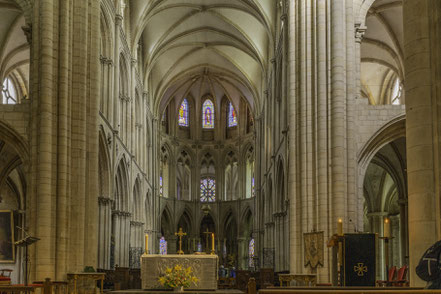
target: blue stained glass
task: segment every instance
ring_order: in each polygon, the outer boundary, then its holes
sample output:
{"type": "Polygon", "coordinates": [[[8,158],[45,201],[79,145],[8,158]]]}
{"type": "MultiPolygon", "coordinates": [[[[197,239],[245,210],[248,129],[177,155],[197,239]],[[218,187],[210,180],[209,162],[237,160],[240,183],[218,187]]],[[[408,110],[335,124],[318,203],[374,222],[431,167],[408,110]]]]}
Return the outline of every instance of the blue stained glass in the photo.
{"type": "Polygon", "coordinates": [[[254,267],[255,248],[255,243],[254,239],[251,239],[249,243],[249,267],[252,268],[254,267]]]}
{"type": "Polygon", "coordinates": [[[237,116],[233,106],[231,102],[229,103],[228,120],[228,125],[229,127],[233,127],[237,126],[238,122],[237,120],[237,116]]]}
{"type": "Polygon", "coordinates": [[[209,129],[214,128],[214,106],[212,101],[208,99],[204,102],[202,110],[202,116],[203,128],[207,128],[209,129]]]}
{"type": "Polygon", "coordinates": [[[187,127],[189,126],[188,119],[188,103],[187,99],[184,99],[180,106],[179,111],[178,124],[181,126],[187,127]]]}
{"type": "Polygon", "coordinates": [[[215,180],[212,178],[207,177],[209,178],[205,178],[201,179],[200,188],[201,195],[200,198],[201,202],[214,202],[215,200],[215,180]]]}
{"type": "Polygon", "coordinates": [[[159,181],[159,192],[160,196],[163,196],[163,180],[162,176],[160,176],[159,181]]]}
{"type": "Polygon", "coordinates": [[[252,195],[250,196],[254,197],[255,195],[255,179],[253,176],[251,186],[251,191],[252,195]]]}
{"type": "Polygon", "coordinates": [[[159,242],[160,254],[163,255],[167,255],[167,242],[164,237],[161,237],[159,242]]]}
{"type": "Polygon", "coordinates": [[[198,241],[197,248],[197,252],[202,252],[202,244],[199,242],[198,241]]]}

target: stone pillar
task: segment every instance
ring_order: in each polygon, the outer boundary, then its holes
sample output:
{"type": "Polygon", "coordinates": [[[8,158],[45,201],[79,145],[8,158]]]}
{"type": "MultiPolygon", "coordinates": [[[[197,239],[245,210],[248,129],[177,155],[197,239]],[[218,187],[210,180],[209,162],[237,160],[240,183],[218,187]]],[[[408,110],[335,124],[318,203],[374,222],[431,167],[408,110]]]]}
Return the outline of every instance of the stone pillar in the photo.
{"type": "Polygon", "coordinates": [[[425,250],[440,238],[440,212],[441,156],[440,131],[441,117],[440,113],[441,95],[439,90],[441,86],[440,66],[441,58],[441,47],[439,35],[441,31],[441,23],[439,17],[441,13],[441,7],[438,0],[405,0],[403,4],[404,36],[406,111],[406,121],[408,188],[410,277],[411,286],[425,286],[426,283],[418,278],[414,269],[425,250]]]}
{"type": "Polygon", "coordinates": [[[115,44],[114,61],[114,75],[113,84],[114,88],[113,97],[113,128],[118,131],[121,132],[120,126],[122,122],[120,120],[120,113],[123,109],[120,109],[120,90],[119,88],[120,82],[119,83],[120,76],[120,32],[123,18],[121,15],[117,14],[115,18],[115,35],[114,39],[115,44]]]}
{"type": "Polygon", "coordinates": [[[244,237],[239,237],[238,239],[237,237],[238,247],[238,256],[237,254],[238,262],[238,269],[243,270],[247,269],[247,259],[248,255],[246,238],[244,237]]]}
{"type": "Polygon", "coordinates": [[[99,197],[99,227],[98,232],[99,236],[99,240],[103,240],[103,242],[99,244],[98,253],[98,263],[97,267],[101,269],[110,269],[110,248],[111,226],[111,206],[112,202],[110,198],[104,197],[99,197]]]}
{"type": "MultiPolygon", "coordinates": [[[[385,212],[372,212],[367,215],[369,219],[370,225],[370,231],[378,234],[379,237],[383,237],[383,227],[384,219],[388,214],[385,212]]],[[[384,280],[386,279],[385,263],[384,240],[378,238],[378,244],[377,249],[376,260],[377,270],[376,268],[377,275],[377,279],[384,280]]],[[[391,247],[391,243],[389,243],[389,248],[391,247]]]]}

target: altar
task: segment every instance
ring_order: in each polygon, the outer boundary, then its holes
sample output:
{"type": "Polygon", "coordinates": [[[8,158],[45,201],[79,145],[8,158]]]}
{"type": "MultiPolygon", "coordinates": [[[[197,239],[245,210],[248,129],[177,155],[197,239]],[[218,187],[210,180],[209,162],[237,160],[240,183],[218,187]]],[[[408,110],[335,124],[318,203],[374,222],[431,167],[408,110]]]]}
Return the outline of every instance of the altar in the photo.
{"type": "Polygon", "coordinates": [[[180,265],[183,267],[191,267],[195,276],[200,280],[197,286],[193,285],[188,289],[197,290],[217,290],[217,280],[218,276],[217,272],[218,266],[218,255],[159,255],[155,254],[149,255],[144,254],[141,258],[141,271],[142,289],[159,289],[161,287],[158,281],[159,276],[165,273],[166,267],[171,268],[176,265],[180,265]]]}

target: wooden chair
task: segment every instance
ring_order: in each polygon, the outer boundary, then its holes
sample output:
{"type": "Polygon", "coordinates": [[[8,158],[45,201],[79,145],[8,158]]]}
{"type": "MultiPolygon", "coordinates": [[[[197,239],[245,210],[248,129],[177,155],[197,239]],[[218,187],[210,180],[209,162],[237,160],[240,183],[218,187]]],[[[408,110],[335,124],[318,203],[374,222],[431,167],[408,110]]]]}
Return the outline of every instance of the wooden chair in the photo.
{"type": "Polygon", "coordinates": [[[377,280],[376,282],[379,287],[391,286],[393,281],[395,280],[396,266],[392,266],[391,268],[390,266],[388,273],[387,280],[377,280]]]}
{"type": "Polygon", "coordinates": [[[408,266],[406,265],[404,265],[398,270],[396,280],[395,279],[392,283],[393,286],[398,287],[409,287],[409,282],[407,279],[408,266]]]}
{"type": "Polygon", "coordinates": [[[0,285],[10,285],[11,283],[11,274],[13,270],[11,269],[0,269],[0,285]]]}

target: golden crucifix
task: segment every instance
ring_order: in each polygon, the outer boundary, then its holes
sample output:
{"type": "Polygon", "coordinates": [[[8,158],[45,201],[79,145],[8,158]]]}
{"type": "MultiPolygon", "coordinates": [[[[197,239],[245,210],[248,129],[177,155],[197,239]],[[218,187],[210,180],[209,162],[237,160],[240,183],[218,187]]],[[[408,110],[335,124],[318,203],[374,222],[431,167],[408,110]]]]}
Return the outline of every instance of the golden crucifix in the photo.
{"type": "Polygon", "coordinates": [[[188,234],[183,232],[182,228],[179,228],[179,230],[175,235],[179,237],[179,249],[177,253],[180,255],[182,255],[185,253],[182,250],[182,237],[187,235],[188,234]]]}
{"type": "Polygon", "coordinates": [[[209,236],[211,236],[212,232],[209,232],[208,227],[205,233],[204,231],[203,234],[207,235],[206,236],[206,239],[205,250],[208,254],[210,252],[209,249],[209,236]]]}

